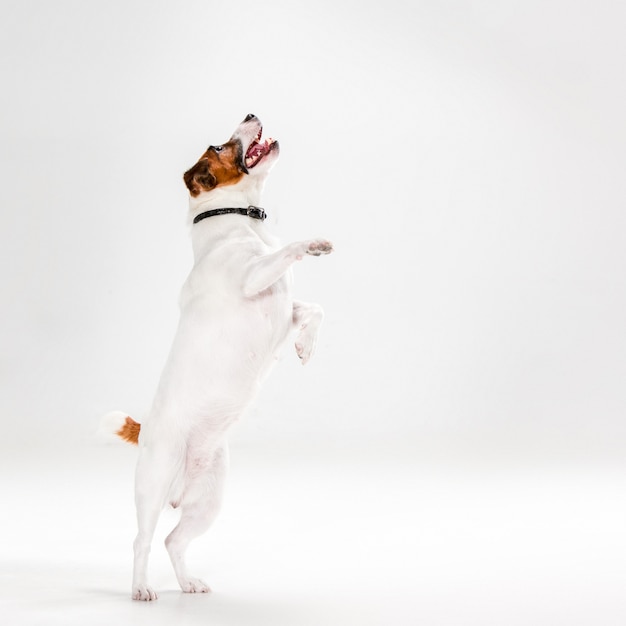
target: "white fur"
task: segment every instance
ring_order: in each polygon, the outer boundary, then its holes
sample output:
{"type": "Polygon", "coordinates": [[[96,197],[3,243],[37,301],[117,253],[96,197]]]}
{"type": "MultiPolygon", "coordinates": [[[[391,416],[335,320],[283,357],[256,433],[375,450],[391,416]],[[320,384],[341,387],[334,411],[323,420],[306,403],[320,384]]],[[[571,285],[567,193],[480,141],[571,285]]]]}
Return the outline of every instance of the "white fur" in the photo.
{"type": "Polygon", "coordinates": [[[104,441],[119,441],[118,434],[124,425],[128,413],[121,411],[111,411],[101,418],[98,430],[96,436],[104,441]]]}
{"type": "MultiPolygon", "coordinates": [[[[154,600],[158,596],[147,581],[148,557],[155,527],[161,510],[169,503],[181,509],[181,520],[166,540],[166,545],[180,585],[184,592],[208,592],[208,585],[187,572],[183,556],[189,542],[208,528],[219,510],[228,459],[225,434],[254,398],[282,346],[293,329],[296,333],[296,351],[304,364],[311,358],[323,312],[318,305],[293,302],[291,264],[307,254],[316,255],[330,253],[332,245],[324,240],[301,241],[279,248],[263,222],[246,216],[228,214],[211,217],[191,226],[194,266],[182,289],[179,326],[148,417],[141,426],[136,477],[136,498],[138,533],[134,543],[134,565],[132,597],[138,600],[154,600]]],[[[278,154],[277,147],[235,185],[220,187],[190,199],[190,220],[199,213],[214,208],[259,205],[264,181],[278,154]]],[[[239,125],[233,137],[240,140],[245,151],[260,129],[260,122],[254,118],[239,125]]],[[[116,413],[110,420],[121,425],[122,414],[116,413]]]]}

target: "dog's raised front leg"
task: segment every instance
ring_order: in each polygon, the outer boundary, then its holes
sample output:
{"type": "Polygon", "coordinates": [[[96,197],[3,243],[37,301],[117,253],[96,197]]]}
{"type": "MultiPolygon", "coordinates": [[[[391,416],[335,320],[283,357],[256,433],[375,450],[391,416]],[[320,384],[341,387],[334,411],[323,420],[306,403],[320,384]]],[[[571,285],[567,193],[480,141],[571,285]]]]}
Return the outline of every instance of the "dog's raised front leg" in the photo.
{"type": "Polygon", "coordinates": [[[325,240],[318,239],[292,243],[274,253],[259,257],[250,264],[246,276],[243,290],[246,297],[252,297],[274,284],[287,270],[294,262],[303,258],[305,254],[316,256],[332,253],[332,244],[325,240]]]}
{"type": "Polygon", "coordinates": [[[298,357],[301,359],[303,365],[309,361],[314,352],[319,328],[323,319],[323,310],[320,305],[313,303],[307,303],[299,301],[294,301],[293,306],[293,321],[294,327],[298,332],[296,339],[295,346],[298,357]]]}

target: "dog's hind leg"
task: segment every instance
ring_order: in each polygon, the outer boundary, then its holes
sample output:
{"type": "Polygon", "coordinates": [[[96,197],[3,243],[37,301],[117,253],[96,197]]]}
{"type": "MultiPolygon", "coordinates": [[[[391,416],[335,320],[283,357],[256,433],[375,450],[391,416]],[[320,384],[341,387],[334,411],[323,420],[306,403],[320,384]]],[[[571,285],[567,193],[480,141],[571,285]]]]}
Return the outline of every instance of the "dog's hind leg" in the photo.
{"type": "Polygon", "coordinates": [[[135,482],[135,496],[137,513],[138,533],[134,542],[134,560],[132,590],[132,599],[149,601],[157,599],[157,593],[147,584],[147,574],[148,560],[152,540],[159,516],[166,502],[171,484],[178,466],[175,453],[171,449],[144,447],[140,451],[137,463],[135,482]]]}
{"type": "Polygon", "coordinates": [[[221,506],[223,491],[223,486],[228,464],[228,455],[226,445],[222,444],[207,456],[197,456],[191,452],[188,458],[184,491],[181,504],[181,517],[179,523],[167,537],[165,543],[181,589],[188,593],[206,593],[211,590],[205,582],[188,574],[185,561],[185,552],[190,542],[208,529],[217,515],[221,506]]]}
{"type": "Polygon", "coordinates": [[[293,324],[298,333],[295,344],[296,351],[298,356],[301,360],[303,365],[307,363],[314,353],[319,328],[323,319],[324,314],[321,306],[314,303],[307,303],[299,301],[294,301],[293,306],[293,324]]]}

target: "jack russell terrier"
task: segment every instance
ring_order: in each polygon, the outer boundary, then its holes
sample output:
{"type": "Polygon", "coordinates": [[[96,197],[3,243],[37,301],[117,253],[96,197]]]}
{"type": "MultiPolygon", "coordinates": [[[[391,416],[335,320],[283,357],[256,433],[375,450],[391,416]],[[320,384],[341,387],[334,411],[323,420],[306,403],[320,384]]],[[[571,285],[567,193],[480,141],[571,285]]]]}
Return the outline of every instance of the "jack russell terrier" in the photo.
{"type": "Polygon", "coordinates": [[[181,292],[179,325],[148,416],[142,425],[118,410],[104,417],[105,428],[139,447],[135,485],[138,533],[134,542],[133,600],[151,601],[158,597],[147,581],[148,556],[159,514],[168,503],[181,511],[180,521],[164,541],[183,592],[210,592],[206,583],[188,573],[184,554],[190,541],[206,531],[216,516],[220,507],[228,459],[225,433],[251,403],[292,330],[296,331],[295,350],[304,365],[312,357],[323,312],[319,305],[292,300],[292,264],[308,255],[318,256],[332,252],[332,243],[321,239],[306,240],[279,247],[264,225],[265,211],[259,207],[264,181],[279,155],[279,143],[271,138],[261,142],[262,124],[256,116],[248,115],[225,144],[211,146],[183,176],[190,193],[190,217],[194,264],[181,292]]]}

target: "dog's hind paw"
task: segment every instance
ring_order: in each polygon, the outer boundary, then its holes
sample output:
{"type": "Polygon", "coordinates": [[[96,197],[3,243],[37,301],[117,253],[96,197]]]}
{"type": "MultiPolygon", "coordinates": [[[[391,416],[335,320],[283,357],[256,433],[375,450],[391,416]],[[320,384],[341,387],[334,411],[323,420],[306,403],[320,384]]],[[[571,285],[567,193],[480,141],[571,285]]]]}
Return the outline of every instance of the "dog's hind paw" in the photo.
{"type": "Polygon", "coordinates": [[[153,601],[158,598],[157,594],[153,589],[146,585],[140,585],[133,587],[131,599],[141,601],[153,601]]]}
{"type": "Polygon", "coordinates": [[[211,591],[210,587],[203,581],[199,579],[195,578],[189,578],[180,582],[179,580],[182,591],[186,593],[210,593],[211,591]]]}

